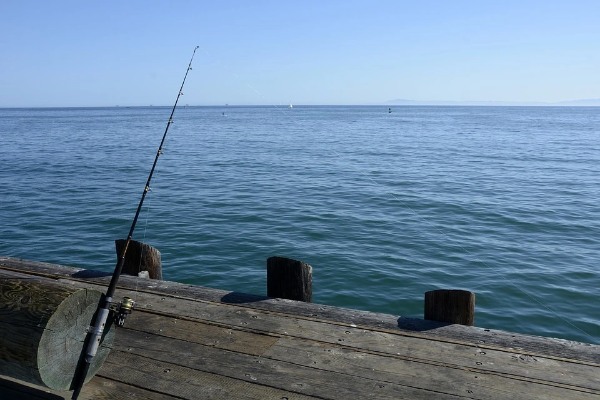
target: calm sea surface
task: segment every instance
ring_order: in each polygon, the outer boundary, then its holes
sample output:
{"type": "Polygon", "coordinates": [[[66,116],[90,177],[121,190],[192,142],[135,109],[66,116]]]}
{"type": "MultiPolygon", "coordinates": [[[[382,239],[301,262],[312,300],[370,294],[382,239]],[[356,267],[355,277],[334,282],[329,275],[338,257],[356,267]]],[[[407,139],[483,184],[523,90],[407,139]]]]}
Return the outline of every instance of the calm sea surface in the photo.
{"type": "MultiPolygon", "coordinates": [[[[266,259],[274,254],[304,261],[314,266],[314,302],[413,317],[422,317],[424,291],[442,288],[465,289],[477,293],[476,326],[600,343],[600,108],[506,107],[394,107],[391,114],[383,107],[181,107],[177,111],[134,237],[161,250],[165,279],[248,293],[265,294],[266,259]]],[[[115,260],[114,239],[126,236],[171,109],[156,108],[0,109],[0,255],[113,271],[115,260]]]]}

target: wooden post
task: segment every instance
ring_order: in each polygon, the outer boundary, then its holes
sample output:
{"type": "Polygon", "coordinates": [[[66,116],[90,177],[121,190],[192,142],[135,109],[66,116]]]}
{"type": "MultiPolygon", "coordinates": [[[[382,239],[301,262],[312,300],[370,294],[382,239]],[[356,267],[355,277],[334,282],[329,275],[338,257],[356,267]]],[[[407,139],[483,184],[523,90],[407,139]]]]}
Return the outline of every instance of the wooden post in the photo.
{"type": "MultiPolygon", "coordinates": [[[[97,308],[101,295],[99,291],[78,288],[58,283],[50,278],[35,278],[2,270],[0,274],[0,374],[38,385],[43,385],[55,390],[70,390],[87,332],[97,308]]],[[[111,350],[115,330],[109,325],[104,329],[104,334],[99,350],[93,360],[85,380],[89,381],[100,368],[111,350]]]]}
{"type": "Polygon", "coordinates": [[[307,302],[311,302],[312,298],[312,267],[306,263],[282,257],[270,257],[267,261],[267,296],[307,302]]]}
{"type": "MultiPolygon", "coordinates": [[[[132,240],[129,245],[126,255],[122,273],[129,275],[137,276],[144,271],[147,271],[150,279],[162,280],[162,276],[161,255],[159,251],[151,246],[134,240],[132,240]]],[[[117,258],[119,258],[126,240],[120,239],[115,241],[117,258]]]]}
{"type": "Polygon", "coordinates": [[[474,322],[475,294],[469,291],[461,290],[434,290],[425,293],[424,319],[465,325],[472,326],[474,322]]]}

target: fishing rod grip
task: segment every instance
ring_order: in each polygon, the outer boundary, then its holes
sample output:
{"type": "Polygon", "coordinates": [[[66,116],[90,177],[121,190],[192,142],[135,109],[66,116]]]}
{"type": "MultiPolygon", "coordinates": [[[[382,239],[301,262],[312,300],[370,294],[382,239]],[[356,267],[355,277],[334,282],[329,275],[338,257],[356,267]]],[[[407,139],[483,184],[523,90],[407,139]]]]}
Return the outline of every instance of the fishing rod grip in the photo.
{"type": "Polygon", "coordinates": [[[74,385],[74,391],[72,395],[71,400],[77,400],[85,381],[85,377],[86,377],[90,366],[90,362],[84,361],[84,365],[75,378],[74,385]]]}
{"type": "MultiPolygon", "coordinates": [[[[91,329],[89,340],[86,351],[85,359],[87,363],[91,363],[91,361],[96,354],[99,347],[106,324],[110,310],[107,308],[102,308],[98,310],[98,314],[94,325],[91,329]]],[[[105,298],[106,304],[110,304],[111,298],[105,298]]]]}
{"type": "Polygon", "coordinates": [[[87,339],[84,344],[86,350],[84,358],[79,362],[84,364],[81,369],[78,368],[79,371],[74,378],[74,391],[72,396],[72,400],[76,400],[78,397],[83,386],[92,361],[98,350],[110,311],[108,307],[112,298],[106,298],[101,300],[105,303],[104,307],[100,308],[94,321],[94,325],[89,328],[87,339]]]}

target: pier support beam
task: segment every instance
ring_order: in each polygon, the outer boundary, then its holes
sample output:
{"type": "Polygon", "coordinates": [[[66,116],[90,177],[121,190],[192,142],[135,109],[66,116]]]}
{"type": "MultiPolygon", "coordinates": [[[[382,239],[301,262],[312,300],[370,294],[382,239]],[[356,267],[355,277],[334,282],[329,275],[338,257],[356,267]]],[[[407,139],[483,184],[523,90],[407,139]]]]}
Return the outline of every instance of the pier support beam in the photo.
{"type": "Polygon", "coordinates": [[[472,326],[474,322],[475,294],[469,291],[461,290],[434,290],[425,293],[424,319],[465,325],[472,326]]]}
{"type": "Polygon", "coordinates": [[[267,296],[307,302],[312,302],[312,267],[305,263],[291,259],[282,257],[270,257],[267,261],[267,296]]]}
{"type": "MultiPolygon", "coordinates": [[[[0,374],[38,385],[42,385],[55,390],[70,390],[73,379],[87,333],[101,296],[100,292],[89,289],[81,289],[68,285],[60,284],[51,279],[33,277],[1,270],[0,275],[0,374]]],[[[91,379],[100,368],[108,355],[114,338],[114,329],[107,325],[99,350],[90,367],[85,382],[91,379]]]]}

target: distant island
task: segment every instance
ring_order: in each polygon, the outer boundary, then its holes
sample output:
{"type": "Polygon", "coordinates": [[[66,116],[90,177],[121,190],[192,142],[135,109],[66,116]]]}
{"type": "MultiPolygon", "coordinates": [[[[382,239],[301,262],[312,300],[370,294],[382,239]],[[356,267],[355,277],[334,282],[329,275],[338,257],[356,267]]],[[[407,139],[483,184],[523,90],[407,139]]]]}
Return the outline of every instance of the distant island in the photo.
{"type": "Polygon", "coordinates": [[[396,105],[421,105],[468,106],[600,106],[600,98],[594,99],[581,99],[556,102],[521,102],[515,101],[511,102],[507,101],[443,101],[437,100],[425,101],[421,101],[405,99],[395,99],[387,101],[385,104],[396,105]]]}

